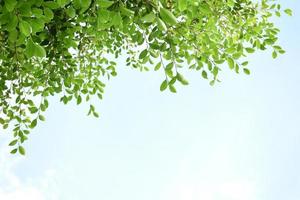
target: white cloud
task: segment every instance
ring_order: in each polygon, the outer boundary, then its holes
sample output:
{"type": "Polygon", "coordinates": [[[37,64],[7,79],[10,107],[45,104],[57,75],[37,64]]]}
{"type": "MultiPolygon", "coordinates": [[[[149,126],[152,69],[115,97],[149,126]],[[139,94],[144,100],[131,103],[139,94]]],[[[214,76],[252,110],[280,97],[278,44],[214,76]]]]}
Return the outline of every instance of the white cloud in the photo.
{"type": "Polygon", "coordinates": [[[3,142],[0,146],[0,200],[54,200],[58,199],[56,194],[52,190],[50,194],[51,185],[53,185],[53,181],[55,177],[55,170],[46,170],[43,176],[33,180],[34,179],[27,180],[23,180],[15,174],[14,169],[17,165],[22,165],[22,161],[26,158],[17,155],[15,156],[10,155],[9,148],[3,142]]]}

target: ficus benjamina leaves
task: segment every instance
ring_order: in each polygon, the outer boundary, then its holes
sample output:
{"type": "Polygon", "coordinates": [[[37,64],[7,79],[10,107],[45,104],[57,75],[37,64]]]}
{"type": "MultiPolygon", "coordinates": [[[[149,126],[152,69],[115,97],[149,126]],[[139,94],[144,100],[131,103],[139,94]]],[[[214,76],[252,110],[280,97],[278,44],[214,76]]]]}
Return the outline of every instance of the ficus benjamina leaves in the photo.
{"type": "MultiPolygon", "coordinates": [[[[94,98],[102,99],[106,82],[117,74],[117,59],[122,56],[126,61],[126,65],[141,71],[148,71],[152,69],[162,74],[163,79],[159,90],[176,93],[179,85],[188,85],[188,81],[185,77],[183,68],[193,70],[212,85],[220,81],[218,77],[222,68],[228,66],[236,73],[243,72],[249,76],[250,72],[248,61],[244,60],[247,55],[256,51],[271,48],[273,59],[285,52],[277,43],[279,30],[271,20],[271,16],[281,16],[283,12],[291,16],[293,11],[289,9],[283,10],[279,4],[272,0],[253,1],[249,0],[214,0],[210,1],[196,0],[157,0],[147,1],[133,0],[129,1],[101,0],[28,0],[24,1],[6,0],[0,2],[0,125],[12,132],[12,139],[9,144],[12,148],[11,153],[25,154],[23,143],[29,138],[30,130],[36,127],[40,121],[46,120],[42,113],[49,107],[48,96],[59,96],[62,103],[67,104],[72,101],[79,105],[94,98]]],[[[89,116],[100,117],[95,107],[91,104],[88,112],[89,116]]]]}

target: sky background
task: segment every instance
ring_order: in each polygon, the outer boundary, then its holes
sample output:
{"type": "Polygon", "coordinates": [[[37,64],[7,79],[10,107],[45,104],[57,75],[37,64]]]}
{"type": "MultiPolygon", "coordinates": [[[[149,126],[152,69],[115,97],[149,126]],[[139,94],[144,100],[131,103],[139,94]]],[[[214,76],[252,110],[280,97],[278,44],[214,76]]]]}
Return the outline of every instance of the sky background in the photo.
{"type": "Polygon", "coordinates": [[[196,72],[185,73],[190,85],[186,87],[179,87],[177,95],[168,92],[160,93],[159,87],[164,75],[156,72],[143,73],[129,68],[120,63],[118,76],[107,84],[104,100],[95,103],[102,116],[98,119],[87,117],[88,105],[77,106],[73,103],[67,106],[60,104],[57,98],[51,99],[49,110],[45,114],[47,120],[34,129],[25,145],[27,152],[25,157],[9,155],[8,140],[11,136],[1,130],[0,137],[0,200],[88,200],[92,199],[119,200],[284,200],[296,200],[300,199],[300,94],[299,90],[300,80],[300,2],[295,0],[282,1],[283,6],[292,8],[295,14],[292,18],[284,16],[275,22],[281,30],[279,42],[288,53],[275,60],[271,59],[271,52],[260,52],[250,56],[252,76],[238,75],[226,69],[221,74],[222,82],[213,87],[196,72]]]}

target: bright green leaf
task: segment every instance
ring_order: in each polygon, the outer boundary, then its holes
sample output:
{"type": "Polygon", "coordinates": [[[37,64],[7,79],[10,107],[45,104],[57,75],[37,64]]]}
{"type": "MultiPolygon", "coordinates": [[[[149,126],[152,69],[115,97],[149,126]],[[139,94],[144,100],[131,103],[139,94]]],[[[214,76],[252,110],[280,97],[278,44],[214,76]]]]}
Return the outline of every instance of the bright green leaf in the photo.
{"type": "Polygon", "coordinates": [[[164,80],[161,85],[160,87],[160,91],[164,91],[168,86],[168,84],[167,80],[164,80]]]}
{"type": "Polygon", "coordinates": [[[154,22],[154,21],[156,17],[154,13],[152,12],[148,14],[147,14],[140,19],[144,22],[150,23],[154,22]]]}
{"type": "Polygon", "coordinates": [[[174,16],[172,12],[164,8],[160,8],[160,15],[164,22],[165,22],[170,25],[175,25],[177,24],[177,20],[175,16],[174,16]]]}
{"type": "Polygon", "coordinates": [[[181,12],[187,9],[188,1],[189,0],[178,0],[178,8],[181,12]]]}
{"type": "Polygon", "coordinates": [[[284,11],[287,15],[292,16],[292,10],[290,9],[285,9],[284,11]]]}
{"type": "Polygon", "coordinates": [[[19,28],[22,34],[23,33],[25,36],[29,36],[31,33],[32,29],[30,24],[26,21],[23,20],[19,22],[19,28]]]}

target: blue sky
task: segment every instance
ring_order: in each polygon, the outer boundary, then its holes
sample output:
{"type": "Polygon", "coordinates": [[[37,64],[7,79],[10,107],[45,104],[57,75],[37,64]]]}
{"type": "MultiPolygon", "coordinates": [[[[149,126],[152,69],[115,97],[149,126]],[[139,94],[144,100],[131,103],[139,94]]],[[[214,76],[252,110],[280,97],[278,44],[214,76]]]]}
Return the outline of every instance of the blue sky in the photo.
{"type": "Polygon", "coordinates": [[[0,134],[0,200],[80,200],[84,199],[127,200],[192,200],[196,199],[211,200],[298,200],[300,196],[300,127],[300,103],[299,99],[300,71],[300,2],[292,0],[281,3],[293,9],[295,15],[291,18],[285,16],[275,22],[281,28],[280,43],[288,53],[275,60],[271,58],[270,52],[260,52],[249,57],[252,76],[240,75],[224,70],[221,78],[223,82],[212,87],[196,72],[185,72],[191,84],[187,87],[180,87],[177,94],[163,93],[159,92],[159,86],[163,78],[163,74],[154,72],[141,73],[120,64],[118,76],[107,84],[104,101],[95,103],[102,116],[97,120],[86,116],[88,106],[61,105],[57,98],[51,99],[51,105],[46,114],[47,120],[35,129],[26,145],[27,157],[13,156],[8,155],[7,140],[8,136],[0,134]]]}

